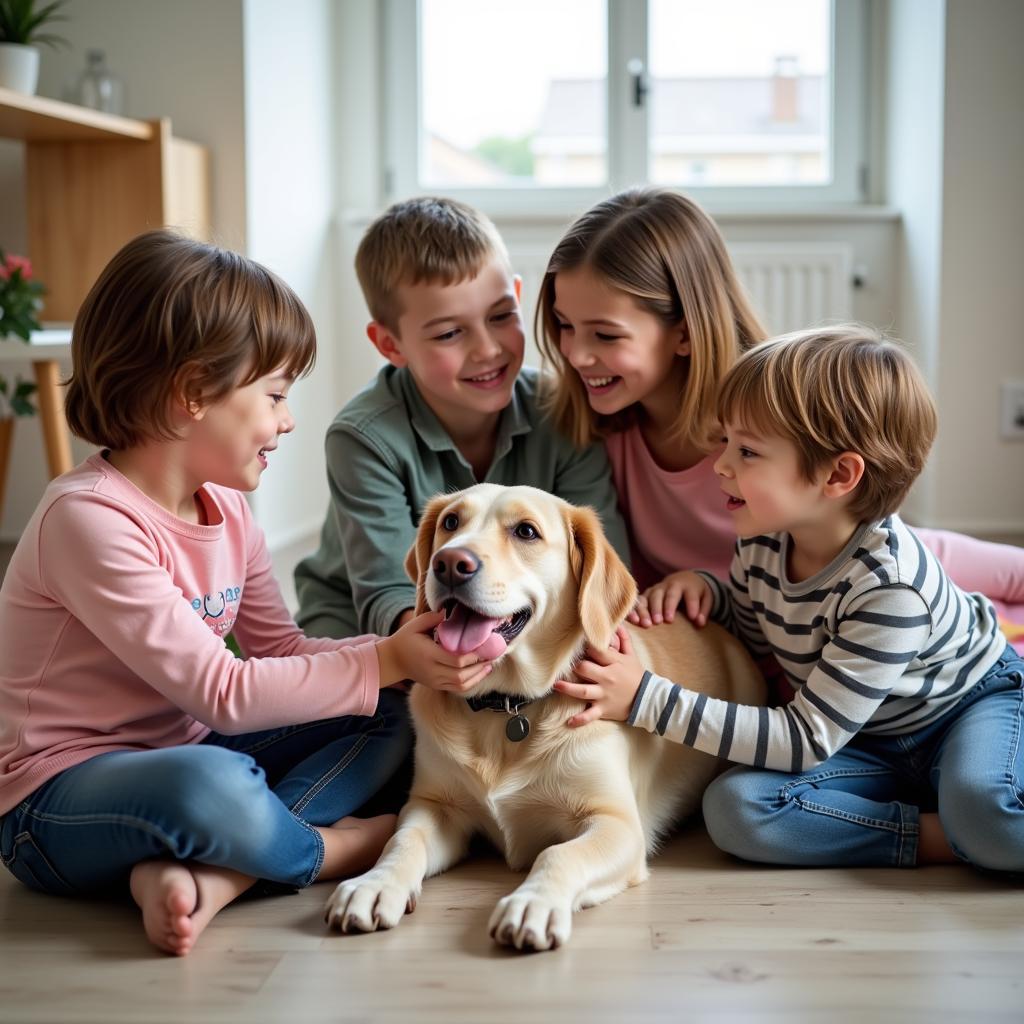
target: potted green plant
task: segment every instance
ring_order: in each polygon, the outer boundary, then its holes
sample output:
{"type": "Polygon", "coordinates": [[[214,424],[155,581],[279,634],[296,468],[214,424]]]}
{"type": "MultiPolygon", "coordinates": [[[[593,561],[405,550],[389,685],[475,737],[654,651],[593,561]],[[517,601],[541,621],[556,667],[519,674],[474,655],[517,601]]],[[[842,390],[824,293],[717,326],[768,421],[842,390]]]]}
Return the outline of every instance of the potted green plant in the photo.
{"type": "Polygon", "coordinates": [[[67,18],[60,12],[68,0],[56,0],[41,6],[35,0],[0,0],[0,86],[31,95],[35,93],[38,81],[39,55],[38,45],[58,46],[67,44],[63,38],[41,31],[45,26],[67,18]]]}
{"type": "MultiPolygon", "coordinates": [[[[41,309],[44,286],[34,279],[30,262],[26,258],[6,253],[0,248],[0,339],[13,335],[28,343],[32,332],[41,328],[36,314],[41,309]]],[[[0,510],[2,510],[8,463],[13,438],[14,422],[17,417],[34,415],[35,410],[31,398],[36,389],[35,383],[16,377],[11,381],[0,373],[0,510]]]]}

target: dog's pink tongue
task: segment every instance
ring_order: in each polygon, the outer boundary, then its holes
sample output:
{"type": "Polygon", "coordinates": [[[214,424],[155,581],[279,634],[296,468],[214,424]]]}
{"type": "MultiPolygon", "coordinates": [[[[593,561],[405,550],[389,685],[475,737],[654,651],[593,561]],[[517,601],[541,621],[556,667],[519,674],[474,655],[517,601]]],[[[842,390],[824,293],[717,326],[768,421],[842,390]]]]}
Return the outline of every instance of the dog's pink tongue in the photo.
{"type": "Polygon", "coordinates": [[[497,632],[490,632],[481,646],[475,649],[475,653],[482,659],[489,661],[493,661],[504,653],[507,648],[506,640],[497,632]]]}
{"type": "Polygon", "coordinates": [[[502,620],[487,618],[479,615],[462,605],[457,604],[452,614],[437,626],[437,635],[441,646],[447,651],[460,654],[475,652],[482,658],[492,660],[505,651],[506,644],[503,638],[493,631],[502,620]]]}

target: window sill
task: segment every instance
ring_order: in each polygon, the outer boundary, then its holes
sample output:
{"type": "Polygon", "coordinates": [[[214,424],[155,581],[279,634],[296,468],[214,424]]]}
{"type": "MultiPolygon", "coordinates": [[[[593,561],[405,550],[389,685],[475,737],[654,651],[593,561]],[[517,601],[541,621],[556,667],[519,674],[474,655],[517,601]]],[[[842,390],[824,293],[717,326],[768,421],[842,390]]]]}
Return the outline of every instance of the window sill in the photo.
{"type": "Polygon", "coordinates": [[[799,221],[817,222],[873,221],[880,222],[901,220],[901,213],[898,208],[880,204],[829,204],[818,206],[804,205],[800,206],[742,207],[708,204],[704,208],[719,223],[740,221],[787,222],[799,221]]]}
{"type": "MultiPolygon", "coordinates": [[[[897,207],[881,204],[834,204],[791,206],[730,206],[707,203],[703,207],[715,221],[722,225],[733,223],[794,223],[895,222],[900,221],[901,213],[897,207]]],[[[528,226],[566,226],[587,209],[587,205],[575,206],[561,210],[531,211],[525,203],[520,211],[509,210],[491,211],[484,210],[499,227],[503,225],[528,226]]],[[[350,208],[341,211],[341,222],[350,227],[364,228],[377,216],[377,212],[350,208]]]]}

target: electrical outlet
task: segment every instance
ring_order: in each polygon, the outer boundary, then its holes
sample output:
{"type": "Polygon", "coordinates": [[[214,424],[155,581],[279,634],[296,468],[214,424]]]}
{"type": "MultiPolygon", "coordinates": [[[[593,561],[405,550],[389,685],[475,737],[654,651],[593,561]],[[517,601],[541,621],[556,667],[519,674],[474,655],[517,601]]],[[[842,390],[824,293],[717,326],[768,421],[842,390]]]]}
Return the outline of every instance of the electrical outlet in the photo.
{"type": "Polygon", "coordinates": [[[1006,381],[1002,386],[1001,419],[1001,437],[1006,440],[1024,440],[1024,381],[1006,381]]]}

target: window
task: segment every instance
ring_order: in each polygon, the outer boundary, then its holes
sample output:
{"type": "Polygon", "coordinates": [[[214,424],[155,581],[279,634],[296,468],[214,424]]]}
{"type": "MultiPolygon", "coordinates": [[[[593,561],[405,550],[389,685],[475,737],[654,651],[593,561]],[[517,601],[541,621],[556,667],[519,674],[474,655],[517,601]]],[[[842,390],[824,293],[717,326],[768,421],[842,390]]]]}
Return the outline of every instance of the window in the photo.
{"type": "Polygon", "coordinates": [[[423,115],[419,132],[419,181],[426,188],[545,186],[552,187],[601,186],[608,180],[605,82],[607,78],[606,8],[604,0],[525,0],[499,5],[483,0],[420,0],[420,89],[423,115]]]}
{"type": "Polygon", "coordinates": [[[830,5],[827,0],[718,0],[715,4],[652,0],[649,5],[650,104],[648,130],[648,177],[655,183],[688,186],[735,186],[826,185],[830,180],[830,5]]]}
{"type": "Polygon", "coordinates": [[[738,205],[795,202],[849,202],[861,200],[866,56],[866,0],[541,0],[386,0],[385,41],[388,199],[429,190],[459,196],[494,213],[578,209],[610,191],[640,182],[679,186],[700,199],[738,205]]]}

